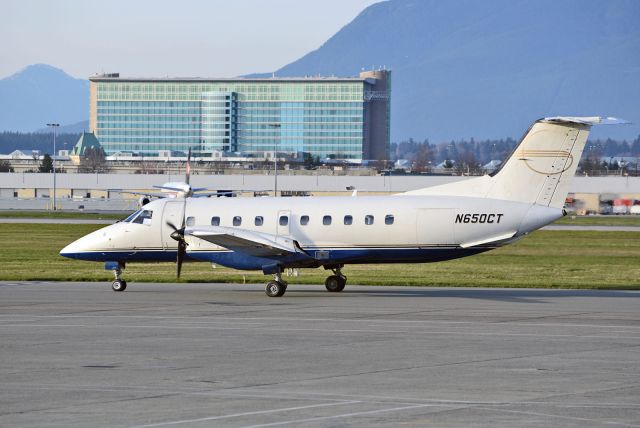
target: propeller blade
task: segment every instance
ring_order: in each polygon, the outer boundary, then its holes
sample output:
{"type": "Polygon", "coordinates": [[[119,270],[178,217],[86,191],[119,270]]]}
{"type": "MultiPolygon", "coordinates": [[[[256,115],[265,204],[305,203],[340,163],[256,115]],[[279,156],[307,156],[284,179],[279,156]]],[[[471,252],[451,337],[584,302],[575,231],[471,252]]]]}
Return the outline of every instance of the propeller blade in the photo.
{"type": "Polygon", "coordinates": [[[186,244],[183,240],[178,242],[178,247],[176,265],[176,274],[178,279],[180,278],[181,270],[184,257],[186,250],[186,244]]]}
{"type": "Polygon", "coordinates": [[[189,146],[185,174],[185,180],[186,184],[190,184],[190,173],[191,169],[190,164],[191,153],[191,149],[189,146]]]}

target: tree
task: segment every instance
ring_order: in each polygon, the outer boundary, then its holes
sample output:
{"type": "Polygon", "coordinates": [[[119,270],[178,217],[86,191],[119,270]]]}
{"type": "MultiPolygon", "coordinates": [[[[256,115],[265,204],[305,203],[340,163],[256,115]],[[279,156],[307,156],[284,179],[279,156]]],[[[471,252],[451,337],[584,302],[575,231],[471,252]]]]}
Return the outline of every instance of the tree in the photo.
{"type": "Polygon", "coordinates": [[[79,172],[88,173],[104,173],[109,171],[109,167],[106,161],[105,152],[100,148],[96,148],[90,147],[85,150],[84,154],[80,160],[80,165],[78,169],[79,172]]]}
{"type": "Polygon", "coordinates": [[[415,159],[413,164],[416,171],[419,172],[430,172],[430,166],[432,159],[432,155],[430,146],[429,146],[428,142],[419,145],[417,151],[415,155],[415,159]]]}
{"type": "Polygon", "coordinates": [[[12,172],[14,171],[9,162],[5,160],[0,160],[0,172],[12,172]]]}
{"type": "Polygon", "coordinates": [[[50,155],[49,154],[45,154],[41,163],[38,169],[39,173],[48,173],[53,171],[53,161],[50,155]]]}
{"type": "Polygon", "coordinates": [[[455,170],[456,174],[461,175],[481,175],[483,172],[482,168],[479,164],[473,152],[469,151],[465,151],[459,153],[455,163],[455,170]]]}

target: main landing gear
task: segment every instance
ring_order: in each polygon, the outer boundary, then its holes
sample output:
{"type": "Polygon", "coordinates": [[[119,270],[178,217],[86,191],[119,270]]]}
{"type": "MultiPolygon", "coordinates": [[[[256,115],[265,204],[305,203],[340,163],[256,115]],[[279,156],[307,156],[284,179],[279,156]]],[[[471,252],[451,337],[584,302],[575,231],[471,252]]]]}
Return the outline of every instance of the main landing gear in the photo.
{"type": "Polygon", "coordinates": [[[287,287],[287,283],[282,279],[281,272],[277,272],[279,273],[274,274],[274,280],[268,282],[266,286],[265,291],[266,295],[270,297],[280,297],[284,295],[286,291],[287,287]]]}
{"type": "Polygon", "coordinates": [[[334,274],[330,276],[326,279],[325,284],[326,289],[330,292],[340,292],[344,290],[346,283],[347,279],[341,272],[341,267],[334,268],[336,269],[331,269],[334,274]]]}
{"type": "MultiPolygon", "coordinates": [[[[341,272],[341,266],[330,269],[334,273],[326,279],[325,284],[326,289],[330,292],[340,292],[344,290],[347,279],[341,272]]],[[[279,272],[274,274],[274,280],[270,281],[266,284],[265,292],[268,297],[280,297],[285,294],[287,287],[287,283],[282,278],[281,272],[279,272]]]]}
{"type": "Polygon", "coordinates": [[[122,271],[125,267],[124,263],[116,262],[108,262],[104,265],[106,270],[112,270],[114,274],[115,278],[111,286],[112,290],[118,292],[124,291],[127,286],[127,282],[121,277],[122,271]]]}

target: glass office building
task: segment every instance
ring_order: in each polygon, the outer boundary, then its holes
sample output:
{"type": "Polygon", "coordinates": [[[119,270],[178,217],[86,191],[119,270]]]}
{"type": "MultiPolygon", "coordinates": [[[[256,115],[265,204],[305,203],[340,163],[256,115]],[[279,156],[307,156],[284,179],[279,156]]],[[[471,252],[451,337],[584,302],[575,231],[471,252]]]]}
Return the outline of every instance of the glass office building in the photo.
{"type": "Polygon", "coordinates": [[[119,152],[129,152],[151,157],[170,152],[186,152],[190,147],[197,157],[214,159],[228,157],[262,158],[274,152],[303,159],[306,155],[321,159],[330,158],[355,162],[371,159],[388,159],[389,142],[390,70],[364,72],[353,78],[243,78],[231,79],[175,78],[164,79],[120,78],[117,73],[90,77],[90,127],[109,156],[119,152]]]}

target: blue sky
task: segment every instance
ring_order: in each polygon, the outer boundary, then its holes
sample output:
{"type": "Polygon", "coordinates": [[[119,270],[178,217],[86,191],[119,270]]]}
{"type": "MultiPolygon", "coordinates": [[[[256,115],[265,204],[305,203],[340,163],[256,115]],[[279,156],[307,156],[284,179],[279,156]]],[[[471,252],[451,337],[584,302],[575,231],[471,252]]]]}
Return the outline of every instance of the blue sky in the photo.
{"type": "Polygon", "coordinates": [[[125,76],[171,76],[230,77],[248,73],[272,71],[315,49],[369,5],[380,0],[193,0],[170,1],[164,0],[109,0],[100,2],[76,0],[1,0],[0,5],[1,24],[0,29],[0,79],[10,75],[32,63],[45,63],[61,68],[73,76],[83,78],[97,72],[119,72],[125,76]]]}

